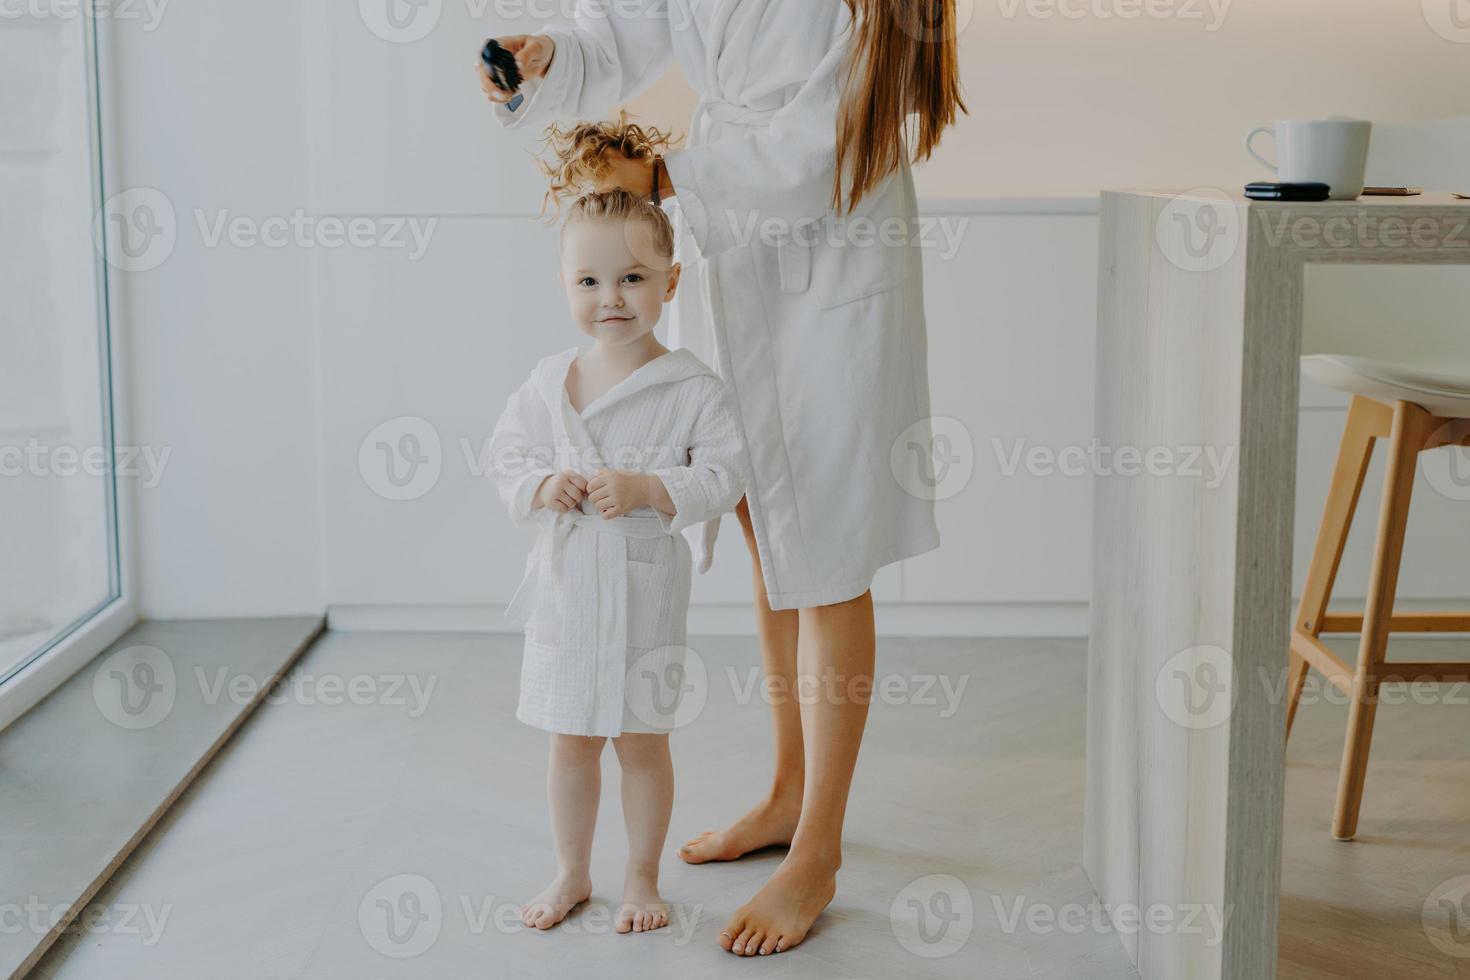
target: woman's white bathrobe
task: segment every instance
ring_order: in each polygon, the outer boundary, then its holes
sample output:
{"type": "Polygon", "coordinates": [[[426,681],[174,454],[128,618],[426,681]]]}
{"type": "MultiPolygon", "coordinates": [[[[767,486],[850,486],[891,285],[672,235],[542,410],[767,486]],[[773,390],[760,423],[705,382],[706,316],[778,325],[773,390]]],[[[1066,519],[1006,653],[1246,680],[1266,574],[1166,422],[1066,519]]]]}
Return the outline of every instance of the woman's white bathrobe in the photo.
{"type": "MultiPolygon", "coordinates": [[[[926,340],[916,198],[907,161],[843,220],[829,210],[835,165],[835,122],[852,18],[841,0],[583,0],[574,27],[548,27],[557,49],[547,76],[527,82],[517,111],[497,103],[494,113],[505,126],[540,126],[554,119],[599,118],[652,83],[676,60],[700,97],[687,147],[667,155],[685,275],[672,315],[671,343],[691,349],[718,369],[734,391],[751,463],[750,510],[770,605],[777,610],[843,602],[867,591],[877,568],[937,547],[929,468],[932,458],[926,340]]],[[[698,543],[701,553],[713,545],[713,523],[698,543]]]]}
{"type": "Polygon", "coordinates": [[[510,397],[492,435],[491,456],[499,489],[514,521],[541,529],[507,614],[527,629],[517,718],[527,724],[564,734],[615,736],[625,732],[669,732],[681,696],[692,560],[683,533],[731,509],[742,496],[747,478],[746,455],[728,394],[720,378],[691,352],[678,348],[649,362],[577,413],[567,394],[564,380],[578,352],[575,348],[541,360],[523,386],[510,397]],[[663,482],[677,510],[672,520],[648,506],[608,521],[586,500],[581,510],[562,514],[532,509],[532,497],[547,476],[569,469],[589,478],[602,468],[655,472],[663,482]]]}

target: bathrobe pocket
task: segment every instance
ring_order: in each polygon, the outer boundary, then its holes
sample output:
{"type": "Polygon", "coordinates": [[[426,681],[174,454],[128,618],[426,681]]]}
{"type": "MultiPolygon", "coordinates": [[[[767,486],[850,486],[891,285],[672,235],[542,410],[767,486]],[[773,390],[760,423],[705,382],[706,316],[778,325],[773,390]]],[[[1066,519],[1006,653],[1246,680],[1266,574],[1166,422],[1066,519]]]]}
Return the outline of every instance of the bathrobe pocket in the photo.
{"type": "Polygon", "coordinates": [[[670,565],[664,561],[643,561],[630,559],[627,563],[627,644],[630,649],[649,650],[669,643],[673,610],[670,565]]]}

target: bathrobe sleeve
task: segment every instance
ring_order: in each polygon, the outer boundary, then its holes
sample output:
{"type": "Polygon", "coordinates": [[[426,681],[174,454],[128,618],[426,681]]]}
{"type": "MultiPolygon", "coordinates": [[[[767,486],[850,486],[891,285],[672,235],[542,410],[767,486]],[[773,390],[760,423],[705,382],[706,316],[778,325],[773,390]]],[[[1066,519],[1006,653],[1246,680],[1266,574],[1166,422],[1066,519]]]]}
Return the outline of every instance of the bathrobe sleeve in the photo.
{"type": "Polygon", "coordinates": [[[538,390],[537,380],[534,374],[510,398],[492,434],[490,450],[492,467],[499,493],[513,521],[518,525],[529,526],[539,523],[531,508],[534,495],[546,477],[557,472],[551,465],[554,460],[554,439],[549,411],[538,390]]]}
{"type": "Polygon", "coordinates": [[[563,118],[591,119],[603,117],[615,104],[632,98],[652,85],[673,63],[669,0],[580,0],[573,26],[551,26],[540,32],[555,42],[555,55],[544,78],[526,80],[521,89],[525,99],[516,111],[501,103],[494,104],[495,116],[507,128],[544,124],[563,118]]]}
{"type": "Polygon", "coordinates": [[[660,512],[658,516],[667,533],[678,533],[689,527],[714,519],[733,509],[745,493],[749,477],[749,470],[743,438],[737,425],[729,391],[723,382],[711,378],[709,397],[705,398],[691,435],[688,465],[653,471],[665,486],[677,511],[672,518],[660,512]]]}
{"type": "Polygon", "coordinates": [[[666,154],[665,163],[679,207],[702,256],[720,254],[740,244],[753,215],[761,219],[778,218],[792,225],[821,217],[831,211],[836,163],[836,121],[841,101],[842,79],[850,45],[838,37],[810,79],[787,105],[771,116],[768,126],[749,129],[721,138],[712,143],[675,150],[666,154]]]}

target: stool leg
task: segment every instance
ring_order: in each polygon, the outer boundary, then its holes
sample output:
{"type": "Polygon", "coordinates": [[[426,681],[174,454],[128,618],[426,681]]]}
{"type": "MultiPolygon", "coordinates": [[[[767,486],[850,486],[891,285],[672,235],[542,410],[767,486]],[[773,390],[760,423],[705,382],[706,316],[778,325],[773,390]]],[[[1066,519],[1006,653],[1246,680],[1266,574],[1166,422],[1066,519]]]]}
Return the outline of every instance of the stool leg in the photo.
{"type": "MultiPolygon", "coordinates": [[[[1382,410],[1375,402],[1355,395],[1350,406],[1319,531],[1303,589],[1294,628],[1298,632],[1313,636],[1320,635],[1322,618],[1326,611],[1375,443],[1374,415],[1382,410]]],[[[1309,668],[1307,661],[1295,652],[1290,652],[1287,689],[1286,737],[1289,738],[1300,696],[1309,668]]]]}
{"type": "Polygon", "coordinates": [[[1380,518],[1350,707],[1332,833],[1339,840],[1351,840],[1356,832],[1377,705],[1379,677],[1385,658],[1402,550],[1418,456],[1428,436],[1433,417],[1412,403],[1400,402],[1395,404],[1380,518]]]}

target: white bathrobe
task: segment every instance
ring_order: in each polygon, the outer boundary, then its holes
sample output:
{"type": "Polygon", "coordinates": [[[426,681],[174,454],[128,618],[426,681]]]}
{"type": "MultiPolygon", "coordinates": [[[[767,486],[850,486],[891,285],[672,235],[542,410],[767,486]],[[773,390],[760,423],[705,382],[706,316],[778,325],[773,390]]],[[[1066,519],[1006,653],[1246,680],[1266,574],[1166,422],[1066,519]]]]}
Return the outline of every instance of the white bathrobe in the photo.
{"type": "MultiPolygon", "coordinates": [[[[702,98],[690,126],[690,145],[667,155],[680,233],[677,258],[684,264],[684,281],[672,315],[671,341],[712,362],[733,389],[752,468],[749,504],[769,602],[773,609],[814,607],[848,600],[866,592],[878,567],[935,549],[939,541],[926,480],[932,443],[916,196],[907,160],[848,216],[837,220],[830,209],[835,162],[835,125],[851,17],[841,0],[582,0],[574,26],[547,28],[557,50],[546,77],[528,81],[517,111],[497,103],[494,114],[506,127],[539,126],[554,120],[599,118],[655,81],[674,60],[702,98]]],[[[712,547],[716,524],[697,543],[701,554],[712,547]]]]}
{"type": "Polygon", "coordinates": [[[507,615],[526,629],[518,718],[527,724],[564,734],[615,736],[625,732],[669,732],[684,688],[683,672],[692,560],[683,531],[702,537],[700,525],[732,508],[743,495],[749,471],[731,400],[720,378],[688,350],[676,349],[651,361],[577,413],[564,388],[567,372],[578,352],[575,348],[541,360],[526,383],[511,396],[492,436],[491,457],[500,493],[514,521],[541,528],[507,615]],[[647,506],[609,521],[588,502],[566,515],[532,507],[533,494],[548,475],[570,469],[589,478],[605,468],[656,473],[666,487],[677,511],[672,519],[647,506]]]}

